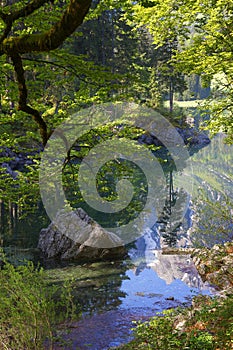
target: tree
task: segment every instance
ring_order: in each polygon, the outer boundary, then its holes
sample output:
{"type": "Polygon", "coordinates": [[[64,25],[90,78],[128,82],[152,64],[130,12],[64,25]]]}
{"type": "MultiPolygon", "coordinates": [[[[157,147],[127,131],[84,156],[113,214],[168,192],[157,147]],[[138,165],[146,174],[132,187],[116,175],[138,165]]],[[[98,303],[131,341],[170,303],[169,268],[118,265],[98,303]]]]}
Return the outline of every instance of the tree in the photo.
{"type": "Polygon", "coordinates": [[[6,175],[5,168],[0,174],[3,189],[1,195],[4,201],[11,197],[12,201],[17,202],[17,196],[22,201],[24,196],[17,194],[16,188],[26,194],[26,198],[38,198],[38,167],[40,155],[38,151],[42,150],[41,138],[44,146],[52,132],[70,113],[95,103],[133,98],[135,102],[147,102],[152,98],[149,83],[152,68],[156,70],[156,84],[163,84],[163,94],[170,90],[171,102],[174,91],[180,91],[177,81],[178,76],[171,65],[166,69],[167,62],[171,55],[170,42],[161,49],[155,50],[151,36],[145,27],[134,30],[127,18],[134,16],[134,4],[127,0],[117,2],[113,0],[104,1],[100,0],[91,1],[71,0],[56,1],[52,2],[47,1],[32,0],[27,4],[22,1],[8,0],[12,2],[2,3],[0,14],[0,60],[2,64],[0,70],[1,117],[0,124],[2,134],[0,140],[0,147],[13,148],[16,152],[15,157],[25,149],[32,149],[30,156],[34,161],[27,170],[14,177],[6,175]],[[16,101],[18,97],[18,112],[16,108],[16,101]],[[172,80],[170,75],[172,70],[172,80]]]}
{"type": "MultiPolygon", "coordinates": [[[[2,201],[24,202],[25,197],[32,205],[33,199],[39,198],[38,187],[38,167],[40,156],[38,151],[42,150],[41,141],[45,145],[52,131],[69,114],[91,104],[113,99],[113,93],[120,94],[126,97],[134,95],[137,90],[139,100],[144,93],[150,60],[150,47],[145,40],[140,40],[143,34],[146,39],[146,34],[141,30],[133,33],[123,19],[124,5],[127,1],[116,4],[100,1],[85,1],[77,0],[54,2],[33,0],[26,5],[23,1],[3,3],[0,13],[0,60],[2,64],[0,69],[1,89],[0,121],[1,133],[0,144],[1,150],[7,147],[15,151],[10,158],[15,157],[25,151],[32,150],[33,164],[17,174],[7,174],[5,167],[0,173],[1,186],[0,187],[2,201]],[[75,31],[85,19],[85,23],[80,30],[75,31]],[[16,101],[18,97],[18,110],[16,110],[16,101]],[[140,84],[142,89],[138,92],[140,84]]],[[[4,150],[1,155],[1,162],[9,162],[9,152],[5,155],[4,150]]]]}
{"type": "Polygon", "coordinates": [[[152,69],[150,83],[151,83],[152,107],[155,94],[155,101],[157,96],[160,103],[160,106],[157,102],[156,106],[161,108],[163,103],[165,99],[169,99],[169,112],[171,117],[173,113],[173,109],[174,95],[176,93],[182,95],[186,89],[186,85],[184,80],[184,76],[182,73],[175,71],[171,63],[171,59],[173,55],[173,53],[177,48],[177,40],[173,40],[172,42],[169,41],[164,43],[164,45],[154,50],[154,66],[152,69]]]}
{"type": "Polygon", "coordinates": [[[26,4],[22,1],[3,2],[0,14],[0,59],[1,65],[0,74],[1,86],[0,91],[1,97],[0,106],[2,114],[1,127],[6,130],[4,139],[2,143],[9,145],[15,140],[13,128],[9,129],[9,124],[18,130],[25,126],[21,136],[25,144],[25,134],[30,135],[37,143],[39,139],[36,128],[25,114],[32,116],[39,129],[43,144],[45,145],[52,131],[65,117],[67,111],[72,112],[73,107],[85,107],[90,103],[103,102],[117,92],[126,95],[136,95],[139,85],[146,85],[145,81],[148,76],[147,70],[142,70],[142,66],[149,66],[150,45],[142,38],[143,30],[133,33],[123,19],[124,7],[129,1],[122,1],[117,4],[110,2],[97,1],[65,0],[61,2],[39,1],[32,1],[26,4]],[[86,18],[86,22],[79,31],[75,31],[86,18]],[[24,113],[16,112],[16,103],[18,98],[18,110],[24,113]],[[56,81],[56,89],[54,89],[52,81],[56,81]],[[91,6],[91,12],[86,15],[91,6]],[[129,84],[130,79],[135,84],[129,84]]]}
{"type": "Polygon", "coordinates": [[[39,127],[44,146],[46,144],[49,135],[46,124],[39,111],[28,104],[28,91],[26,83],[24,65],[23,67],[22,55],[41,52],[48,52],[57,48],[75,31],[77,27],[81,25],[91,5],[91,0],[70,0],[67,5],[64,1],[60,7],[52,4],[47,0],[33,0],[26,4],[23,2],[17,2],[7,6],[3,6],[0,12],[1,25],[0,50],[1,59],[2,63],[11,60],[12,62],[18,86],[18,109],[32,116],[39,127]],[[55,6],[55,15],[50,23],[46,22],[45,27],[41,33],[33,33],[38,30],[32,22],[36,14],[36,24],[38,24],[38,20],[44,20],[44,11],[46,15],[50,14],[55,6]]]}
{"type": "Polygon", "coordinates": [[[200,76],[202,81],[205,86],[212,84],[212,96],[207,102],[204,107],[211,117],[208,123],[209,129],[214,133],[224,131],[228,136],[228,142],[233,142],[233,125],[232,120],[233,104],[232,91],[233,71],[232,67],[233,55],[233,17],[232,13],[233,5],[233,0],[226,2],[222,0],[206,1],[200,1],[194,2],[190,0],[185,1],[155,0],[148,3],[145,7],[140,3],[135,4],[135,21],[137,25],[146,25],[153,36],[155,44],[160,47],[167,41],[179,40],[179,46],[173,56],[172,60],[174,68],[186,74],[196,74],[200,76]]]}

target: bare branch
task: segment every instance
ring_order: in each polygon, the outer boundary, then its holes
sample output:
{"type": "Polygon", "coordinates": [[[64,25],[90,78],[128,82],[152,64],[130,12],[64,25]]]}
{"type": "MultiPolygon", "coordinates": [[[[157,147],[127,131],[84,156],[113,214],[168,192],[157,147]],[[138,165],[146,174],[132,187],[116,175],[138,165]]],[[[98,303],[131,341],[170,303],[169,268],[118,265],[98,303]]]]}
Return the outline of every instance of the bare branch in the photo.
{"type": "Polygon", "coordinates": [[[48,139],[47,126],[45,122],[38,111],[27,104],[27,90],[24,73],[24,69],[22,64],[22,60],[19,54],[15,53],[11,57],[16,75],[18,85],[19,95],[18,106],[18,110],[20,110],[31,115],[36,122],[38,124],[43,143],[43,145],[45,145],[48,139]]]}

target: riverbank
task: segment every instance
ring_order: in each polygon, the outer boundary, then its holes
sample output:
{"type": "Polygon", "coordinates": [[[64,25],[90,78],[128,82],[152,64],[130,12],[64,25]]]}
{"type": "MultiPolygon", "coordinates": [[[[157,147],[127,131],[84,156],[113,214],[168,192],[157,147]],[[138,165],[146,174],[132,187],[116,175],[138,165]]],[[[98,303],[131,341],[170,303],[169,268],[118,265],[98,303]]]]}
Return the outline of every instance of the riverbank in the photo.
{"type": "Polygon", "coordinates": [[[219,293],[219,294],[223,296],[233,292],[233,242],[228,242],[222,245],[215,245],[210,249],[194,249],[191,256],[196,267],[204,282],[206,281],[210,284],[215,286],[219,293]]]}
{"type": "MultiPolygon", "coordinates": [[[[115,262],[87,264],[80,266],[70,266],[66,268],[48,270],[43,272],[43,281],[46,290],[50,286],[60,290],[65,281],[71,280],[69,287],[63,294],[71,301],[71,294],[82,308],[78,310],[72,301],[72,311],[83,313],[79,321],[65,319],[62,323],[58,318],[53,326],[53,350],[64,349],[109,349],[113,345],[117,349],[154,349],[158,350],[177,349],[206,350],[210,349],[219,350],[232,349],[231,337],[233,333],[232,326],[233,322],[232,315],[233,304],[232,281],[233,243],[228,243],[222,246],[216,244],[211,250],[205,249],[179,249],[179,255],[176,249],[163,250],[164,257],[171,255],[171,259],[181,256],[182,264],[177,264],[184,274],[188,273],[191,262],[185,268],[183,259],[189,261],[191,255],[204,280],[215,286],[217,292],[215,300],[205,294],[189,299],[188,303],[177,302],[179,297],[179,283],[175,282],[175,289],[169,289],[172,284],[166,284],[166,293],[159,290],[159,277],[155,278],[153,267],[147,267],[137,275],[136,270],[127,270],[125,263],[119,265],[115,262]],[[140,324],[134,333],[129,330],[134,326],[133,320],[140,324]],[[97,304],[104,302],[103,306],[99,305],[103,311],[96,312],[97,304]],[[83,306],[86,297],[88,303],[85,314],[83,306]],[[127,302],[133,295],[132,308],[127,302]],[[125,285],[128,298],[123,293],[125,285]],[[87,312],[93,307],[92,312],[88,317],[87,312]],[[128,345],[119,345],[128,341],[128,345]],[[152,317],[159,313],[159,317],[152,317]],[[106,281],[101,280],[103,275],[106,281]],[[115,298],[112,293],[116,293],[115,298]]],[[[24,298],[27,291],[31,292],[32,279],[31,274],[27,285],[24,277],[21,282],[26,289],[23,293],[19,290],[20,295],[24,298]]],[[[18,272],[9,266],[10,272],[14,275],[18,272]]],[[[28,270],[23,266],[18,269],[24,269],[27,276],[28,270]]],[[[19,285],[13,288],[14,294],[19,285]]],[[[30,271],[34,274],[33,264],[30,271]]],[[[13,283],[7,277],[6,282],[13,283]]],[[[24,299],[22,307],[24,311],[25,304],[24,299]]],[[[160,264],[162,260],[159,252],[160,264]]],[[[4,277],[6,272],[2,270],[4,277]]],[[[15,313],[15,307],[11,310],[15,313]]],[[[174,272],[170,265],[169,269],[174,272]]]]}
{"type": "MultiPolygon", "coordinates": [[[[140,272],[140,281],[133,271],[126,273],[133,280],[124,279],[121,283],[121,292],[128,282],[131,287],[127,291],[127,298],[123,297],[118,307],[90,315],[84,314],[79,321],[62,325],[58,333],[68,345],[64,347],[58,342],[55,347],[56,350],[64,349],[69,350],[78,348],[83,350],[87,348],[96,349],[113,349],[164,349],[182,349],[187,345],[191,349],[199,349],[198,345],[203,344],[202,350],[215,349],[200,340],[203,336],[209,341],[209,332],[202,328],[205,323],[202,319],[206,319],[206,306],[211,310],[221,305],[217,298],[213,303],[211,297],[206,295],[199,295],[198,291],[193,293],[185,302],[177,302],[180,293],[178,280],[174,282],[177,288],[168,290],[173,284],[170,279],[171,275],[167,276],[165,288],[167,295],[155,294],[159,292],[159,279],[154,280],[153,272],[156,265],[151,266],[140,272]],[[196,327],[200,335],[199,343],[193,340],[196,327]],[[136,324],[140,325],[134,333],[129,331],[136,324]],[[147,276],[147,280],[143,281],[143,275],[147,276]],[[165,317],[153,317],[157,314],[165,317]],[[132,298],[133,305],[128,304],[132,298]],[[180,339],[175,339],[178,333],[180,339]],[[157,335],[161,338],[158,343],[157,335]],[[173,348],[173,344],[179,344],[173,348]],[[127,344],[119,347],[122,343],[127,344]],[[204,311],[201,309],[204,304],[204,311]],[[194,342],[195,346],[190,343],[194,342]]],[[[222,247],[214,246],[209,263],[207,257],[211,251],[206,249],[166,249],[157,252],[159,266],[163,265],[164,260],[176,262],[178,270],[182,271],[180,276],[175,273],[173,265],[164,264],[172,276],[179,279],[186,280],[186,274],[190,273],[192,264],[192,256],[197,265],[203,269],[203,263],[214,267],[221,266],[222,270],[224,262],[229,262],[232,257],[228,253],[231,248],[230,244],[222,247]],[[221,258],[223,263],[213,263],[221,258]],[[197,257],[202,255],[203,261],[197,257]],[[188,265],[184,264],[187,259],[188,265]]],[[[231,280],[226,284],[218,286],[208,281],[209,272],[205,277],[202,272],[202,277],[207,283],[212,285],[211,294],[216,288],[216,295],[220,295],[220,289],[225,290],[229,287],[231,280]]],[[[198,274],[193,274],[192,283],[198,278],[198,274]]],[[[223,303],[228,303],[228,298],[220,298],[223,303]]],[[[160,268],[158,272],[162,273],[163,269],[160,268]]],[[[213,333],[211,326],[209,330],[213,333]]]]}
{"type": "MultiPolygon", "coordinates": [[[[233,304],[233,243],[226,243],[222,245],[216,245],[211,249],[192,249],[188,251],[192,258],[197,269],[203,280],[214,286],[217,292],[216,297],[212,298],[208,296],[198,296],[193,299],[191,308],[180,308],[165,312],[145,323],[138,323],[137,327],[134,331],[134,340],[127,344],[117,348],[123,350],[158,349],[162,350],[173,349],[185,349],[196,350],[200,349],[211,350],[224,350],[233,349],[233,318],[232,314],[233,304]]],[[[180,250],[179,254],[187,254],[186,250],[180,250]]],[[[171,250],[163,253],[172,254],[171,250]]]]}

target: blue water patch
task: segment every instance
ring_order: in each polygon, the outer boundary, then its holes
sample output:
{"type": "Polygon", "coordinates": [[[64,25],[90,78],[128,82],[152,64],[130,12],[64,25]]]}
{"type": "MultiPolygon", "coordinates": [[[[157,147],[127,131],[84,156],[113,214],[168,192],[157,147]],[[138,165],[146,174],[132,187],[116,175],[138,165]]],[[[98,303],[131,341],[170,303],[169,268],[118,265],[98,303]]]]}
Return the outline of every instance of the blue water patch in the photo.
{"type": "Polygon", "coordinates": [[[164,309],[164,304],[168,304],[170,306],[169,302],[180,303],[185,303],[194,296],[200,294],[211,295],[211,290],[207,288],[201,290],[198,288],[188,286],[187,284],[180,279],[175,279],[168,285],[165,280],[159,277],[157,273],[151,267],[147,267],[137,276],[133,270],[128,270],[125,275],[129,278],[122,281],[121,290],[126,293],[126,297],[121,299],[122,303],[120,307],[125,309],[138,308],[156,308],[160,310],[164,309]]]}

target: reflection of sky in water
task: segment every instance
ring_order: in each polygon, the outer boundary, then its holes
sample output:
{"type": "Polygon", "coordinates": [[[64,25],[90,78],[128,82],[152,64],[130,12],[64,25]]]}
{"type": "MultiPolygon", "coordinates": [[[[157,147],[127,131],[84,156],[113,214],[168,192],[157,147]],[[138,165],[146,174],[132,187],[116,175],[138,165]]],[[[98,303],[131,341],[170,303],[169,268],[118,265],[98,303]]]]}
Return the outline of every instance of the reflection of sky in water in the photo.
{"type": "MultiPolygon", "coordinates": [[[[123,280],[121,288],[123,292],[128,293],[126,297],[121,299],[122,301],[121,308],[142,308],[146,307],[155,308],[157,303],[160,302],[163,304],[167,302],[164,298],[174,297],[175,300],[181,302],[187,302],[187,298],[201,293],[197,288],[190,287],[183,282],[179,279],[174,280],[171,284],[166,284],[165,280],[161,279],[154,270],[149,268],[145,268],[140,274],[136,276],[132,270],[127,271],[126,275],[130,278],[129,279],[123,280]]],[[[202,290],[201,294],[210,294],[210,292],[207,288],[206,290],[202,290]]]]}

